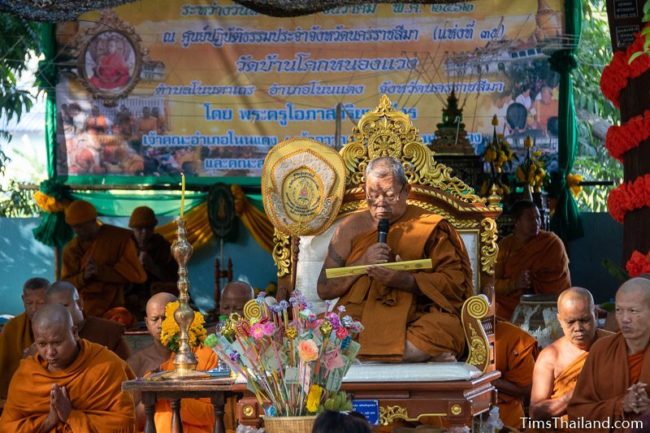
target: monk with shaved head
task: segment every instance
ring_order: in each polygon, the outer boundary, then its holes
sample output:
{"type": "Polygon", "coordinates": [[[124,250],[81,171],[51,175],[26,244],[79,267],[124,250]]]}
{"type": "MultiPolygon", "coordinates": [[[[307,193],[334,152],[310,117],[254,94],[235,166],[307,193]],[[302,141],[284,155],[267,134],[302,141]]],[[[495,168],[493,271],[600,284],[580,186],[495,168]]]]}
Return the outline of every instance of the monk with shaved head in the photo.
{"type": "Polygon", "coordinates": [[[594,301],[591,293],[586,289],[579,287],[572,287],[562,292],[559,296],[557,303],[558,311],[557,317],[565,335],[546,348],[540,353],[535,365],[533,376],[533,385],[531,393],[530,414],[531,418],[538,420],[548,420],[554,417],[566,417],[566,408],[572,396],[579,375],[583,367],[592,344],[598,339],[611,334],[607,331],[597,330],[594,309],[594,301]]]}
{"type": "Polygon", "coordinates": [[[634,420],[650,413],[650,398],[648,398],[648,386],[650,379],[650,280],[646,278],[632,278],[623,284],[616,293],[616,318],[621,332],[600,339],[592,346],[567,409],[570,421],[582,418],[590,420],[608,420],[613,428],[609,431],[625,431],[616,427],[615,423],[625,420],[634,420]]]}
{"type": "Polygon", "coordinates": [[[134,377],[125,362],[103,346],[79,338],[69,312],[64,306],[51,304],[45,306],[34,315],[32,324],[37,352],[33,357],[23,360],[11,381],[8,398],[0,422],[0,433],[92,432],[101,433],[123,432],[130,433],[134,431],[134,405],[131,395],[121,391],[121,383],[134,377]]]}
{"type": "Polygon", "coordinates": [[[46,296],[46,300],[48,304],[60,304],[67,308],[73,320],[73,324],[77,327],[77,331],[80,337],[106,347],[125,360],[130,357],[130,350],[126,342],[123,337],[124,331],[123,325],[113,321],[91,316],[86,318],[83,312],[83,301],[74,285],[66,281],[59,281],[54,283],[47,289],[46,296]]]}
{"type": "Polygon", "coordinates": [[[233,313],[243,314],[243,310],[245,303],[254,298],[254,292],[251,285],[243,281],[233,281],[235,282],[230,282],[225,286],[221,295],[221,299],[219,307],[219,314],[228,316],[233,313]]]}

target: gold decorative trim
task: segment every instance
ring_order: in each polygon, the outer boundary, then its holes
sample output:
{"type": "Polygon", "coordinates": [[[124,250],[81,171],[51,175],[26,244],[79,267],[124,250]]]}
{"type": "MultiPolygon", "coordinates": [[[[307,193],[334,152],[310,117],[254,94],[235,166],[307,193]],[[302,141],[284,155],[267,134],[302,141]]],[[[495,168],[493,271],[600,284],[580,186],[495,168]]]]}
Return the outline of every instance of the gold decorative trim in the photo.
{"type": "Polygon", "coordinates": [[[484,340],[480,337],[476,330],[474,326],[468,325],[471,332],[471,336],[469,340],[469,354],[468,358],[466,362],[471,365],[482,367],[486,362],[488,354],[486,345],[484,340]]]}
{"type": "Polygon", "coordinates": [[[496,262],[498,253],[497,234],[497,226],[495,220],[491,218],[486,218],[481,221],[482,230],[480,234],[481,254],[481,270],[488,275],[494,275],[496,262]]]}
{"type": "Polygon", "coordinates": [[[242,414],[246,417],[251,417],[254,415],[255,411],[255,410],[252,405],[245,405],[242,410],[242,414]]]}
{"type": "Polygon", "coordinates": [[[487,301],[483,297],[479,296],[472,296],[465,301],[465,308],[468,313],[471,317],[475,319],[480,320],[488,313],[489,309],[489,305],[487,301]]]}
{"type": "Polygon", "coordinates": [[[461,414],[463,410],[461,405],[457,404],[453,404],[455,405],[452,405],[450,411],[452,415],[457,416],[461,414]]]}
{"type": "MultiPolygon", "coordinates": [[[[455,197],[462,202],[487,209],[486,200],[475,194],[474,190],[461,180],[451,175],[451,169],[435,161],[432,151],[423,143],[418,131],[413,125],[408,115],[393,108],[390,100],[387,95],[382,95],[380,102],[376,109],[364,115],[353,130],[347,145],[341,150],[346,169],[346,184],[349,189],[364,184],[365,169],[369,161],[379,156],[392,156],[403,162],[407,178],[410,184],[429,185],[455,197]]],[[[453,206],[458,204],[441,194],[441,199],[453,206]]]]}
{"type": "Polygon", "coordinates": [[[380,425],[386,426],[392,423],[397,420],[403,420],[411,422],[417,422],[421,419],[425,417],[445,417],[449,415],[446,413],[423,413],[414,418],[409,417],[408,414],[407,409],[401,406],[398,405],[394,406],[388,406],[386,407],[380,406],[379,410],[380,418],[380,425]]]}
{"type": "Polygon", "coordinates": [[[277,276],[282,277],[290,273],[292,260],[291,253],[291,239],[290,235],[281,232],[275,229],[273,239],[274,247],[272,255],[277,268],[277,276]]]}
{"type": "Polygon", "coordinates": [[[462,308],[461,318],[466,340],[468,343],[468,354],[467,363],[474,366],[483,372],[487,369],[489,362],[489,342],[486,334],[482,326],[481,321],[489,311],[489,303],[488,299],[485,295],[481,294],[472,296],[465,301],[462,308]]]}

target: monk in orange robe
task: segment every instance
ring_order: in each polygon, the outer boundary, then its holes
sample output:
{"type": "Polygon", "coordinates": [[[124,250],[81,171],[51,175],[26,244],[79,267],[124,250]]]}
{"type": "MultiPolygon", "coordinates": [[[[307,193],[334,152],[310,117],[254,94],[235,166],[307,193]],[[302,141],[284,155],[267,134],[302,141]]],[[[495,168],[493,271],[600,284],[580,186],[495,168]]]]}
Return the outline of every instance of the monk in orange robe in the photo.
{"type": "Polygon", "coordinates": [[[114,307],[124,306],[124,287],[130,283],[143,283],[147,277],[146,273],[138,259],[136,246],[131,231],[106,224],[99,225],[96,220],[97,214],[95,207],[87,201],[78,200],[71,203],[65,212],[65,220],[73,229],[77,236],[64,247],[61,279],[70,282],[78,289],[84,304],[84,313],[88,316],[101,317],[114,307]]]}
{"type": "Polygon", "coordinates": [[[6,399],[8,387],[12,377],[24,355],[25,351],[29,349],[33,342],[33,335],[31,327],[31,320],[38,309],[42,307],[45,303],[45,294],[46,290],[49,285],[49,281],[43,278],[32,278],[24,282],[22,299],[25,312],[7,322],[0,334],[0,399],[6,399]]]}
{"type": "Polygon", "coordinates": [[[522,424],[522,417],[524,417],[524,401],[529,395],[533,379],[533,370],[537,353],[537,342],[531,335],[511,323],[497,319],[495,331],[495,368],[501,372],[501,377],[493,382],[498,391],[498,403],[500,417],[506,426],[520,428],[522,424]]]}
{"type": "Polygon", "coordinates": [[[59,432],[130,433],[134,431],[134,407],[132,397],[121,390],[122,382],[134,378],[126,363],[104,347],[79,338],[69,313],[62,305],[45,305],[34,315],[33,330],[38,354],[22,361],[10,384],[9,395],[0,420],[0,433],[38,433],[59,432]]]}
{"type": "MultiPolygon", "coordinates": [[[[600,339],[592,346],[567,408],[569,422],[578,423],[582,420],[607,420],[611,423],[612,429],[590,429],[590,431],[607,431],[622,432],[627,430],[615,427],[616,422],[636,420],[650,413],[650,401],[648,387],[650,383],[650,280],[645,278],[633,278],[624,283],[616,293],[616,318],[621,332],[600,339]]],[[[581,429],[579,424],[570,427],[581,429]]]]}
{"type": "Polygon", "coordinates": [[[495,286],[497,309],[497,315],[507,320],[511,318],[515,308],[519,303],[521,295],[525,293],[548,294],[558,294],[571,286],[568,266],[569,262],[563,243],[554,233],[539,230],[541,221],[539,212],[535,204],[529,201],[520,201],[514,204],[511,211],[515,221],[513,233],[502,240],[499,245],[499,251],[495,271],[495,286]]]}
{"type": "Polygon", "coordinates": [[[124,338],[124,326],[114,321],[96,317],[84,317],[83,311],[83,302],[80,298],[77,289],[70,283],[66,281],[59,281],[52,284],[48,289],[46,293],[46,298],[47,304],[59,304],[65,306],[71,315],[74,324],[80,337],[92,342],[106,347],[120,357],[121,359],[126,360],[131,356],[130,349],[124,338]]]}
{"type": "Polygon", "coordinates": [[[459,235],[450,224],[441,217],[407,205],[406,200],[410,190],[401,163],[394,158],[382,157],[371,161],[366,172],[366,190],[368,211],[349,215],[339,225],[331,241],[328,253],[318,283],[318,293],[323,300],[340,297],[339,304],[345,306],[349,314],[364,324],[364,332],[360,334],[361,356],[367,359],[414,362],[455,360],[464,350],[464,335],[459,316],[463,302],[472,294],[472,273],[467,253],[459,235]],[[418,272],[409,272],[369,266],[367,274],[327,280],[325,275],[326,268],[357,265],[369,265],[393,261],[410,260],[431,258],[434,269],[418,272]],[[386,242],[378,242],[378,221],[386,219],[391,225],[386,242]]]}
{"type": "Polygon", "coordinates": [[[566,420],[566,408],[572,396],[579,375],[583,367],[593,343],[600,338],[612,334],[611,332],[597,329],[593,297],[588,290],[580,287],[573,287],[561,293],[557,302],[558,312],[557,316],[564,333],[563,337],[557,340],[543,350],[535,363],[531,395],[530,416],[533,420],[550,420],[554,418],[561,417],[566,420]]]}

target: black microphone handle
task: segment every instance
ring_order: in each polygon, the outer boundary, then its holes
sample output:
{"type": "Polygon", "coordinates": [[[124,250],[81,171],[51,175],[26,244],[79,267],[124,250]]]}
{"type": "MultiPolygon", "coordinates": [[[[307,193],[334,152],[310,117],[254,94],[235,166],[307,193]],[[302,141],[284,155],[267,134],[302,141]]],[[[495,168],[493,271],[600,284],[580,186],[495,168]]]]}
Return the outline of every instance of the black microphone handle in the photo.
{"type": "Polygon", "coordinates": [[[387,237],[388,233],[383,231],[379,231],[381,232],[378,232],[378,242],[381,243],[387,243],[387,237]]]}

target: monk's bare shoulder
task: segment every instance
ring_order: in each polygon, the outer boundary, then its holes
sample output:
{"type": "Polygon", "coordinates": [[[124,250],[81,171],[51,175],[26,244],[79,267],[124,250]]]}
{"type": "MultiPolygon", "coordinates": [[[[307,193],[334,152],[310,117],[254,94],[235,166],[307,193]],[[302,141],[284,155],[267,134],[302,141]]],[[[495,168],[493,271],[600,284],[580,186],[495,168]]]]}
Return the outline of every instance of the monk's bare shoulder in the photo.
{"type": "Polygon", "coordinates": [[[562,345],[564,338],[564,336],[554,342],[550,345],[543,349],[538,356],[537,362],[544,363],[549,363],[554,364],[558,359],[560,353],[562,349],[562,345]]]}

